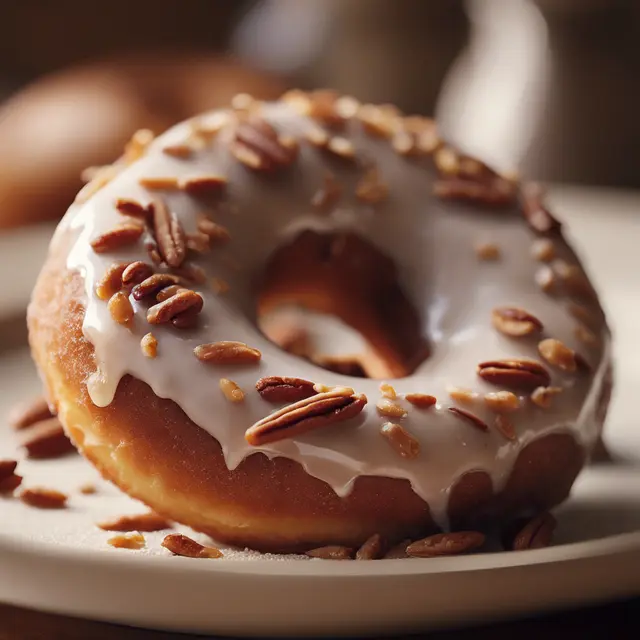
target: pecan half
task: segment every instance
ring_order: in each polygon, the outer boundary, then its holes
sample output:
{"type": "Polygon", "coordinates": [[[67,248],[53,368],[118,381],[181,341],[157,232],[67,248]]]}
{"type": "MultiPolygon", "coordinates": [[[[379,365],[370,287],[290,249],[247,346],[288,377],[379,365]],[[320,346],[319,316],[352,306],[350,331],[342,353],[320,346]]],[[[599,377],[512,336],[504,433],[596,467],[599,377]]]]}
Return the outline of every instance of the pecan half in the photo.
{"type": "Polygon", "coordinates": [[[37,508],[48,509],[57,509],[66,507],[67,495],[56,490],[40,487],[33,487],[22,491],[20,498],[24,503],[37,508]]]}
{"type": "Polygon", "coordinates": [[[197,358],[203,362],[214,364],[252,364],[258,362],[261,358],[261,352],[241,342],[231,341],[219,341],[219,342],[204,344],[198,346],[194,349],[194,353],[197,358]]]}
{"type": "Polygon", "coordinates": [[[291,165],[296,159],[298,152],[298,143],[291,144],[288,139],[278,135],[277,131],[264,119],[254,115],[239,123],[236,129],[234,138],[230,147],[231,153],[242,163],[252,169],[260,171],[270,171],[291,165]]]}
{"type": "Polygon", "coordinates": [[[277,403],[293,403],[315,395],[314,383],[303,379],[291,377],[270,376],[259,379],[256,384],[256,389],[262,398],[270,402],[277,403]]]}
{"type": "Polygon", "coordinates": [[[170,274],[162,273],[157,273],[150,276],[137,285],[132,290],[132,294],[135,300],[139,301],[147,297],[156,295],[160,291],[165,288],[175,284],[179,284],[180,280],[178,277],[170,274]]]}
{"type": "Polygon", "coordinates": [[[97,523],[97,527],[105,531],[124,532],[131,532],[135,531],[148,532],[158,531],[172,528],[171,523],[154,512],[148,512],[143,514],[128,515],[97,523]]]}
{"type": "Polygon", "coordinates": [[[381,428],[380,433],[400,456],[407,459],[412,459],[417,457],[420,452],[420,446],[418,441],[407,431],[401,425],[387,422],[381,428]]]}
{"type": "Polygon", "coordinates": [[[464,531],[460,532],[442,533],[430,536],[412,543],[407,547],[406,551],[409,556],[426,558],[433,557],[455,555],[461,554],[481,547],[485,541],[485,535],[480,532],[470,531],[464,531]]]}
{"type": "Polygon", "coordinates": [[[161,545],[175,555],[193,558],[206,558],[215,559],[223,557],[223,553],[218,549],[214,547],[205,546],[200,544],[194,540],[182,534],[169,534],[163,540],[161,545]]]}
{"type": "Polygon", "coordinates": [[[519,389],[532,390],[539,386],[548,386],[551,379],[550,374],[543,365],[535,361],[526,359],[503,359],[480,363],[477,368],[477,374],[487,382],[496,385],[519,389]]]}
{"type": "Polygon", "coordinates": [[[486,432],[489,428],[487,424],[476,415],[468,411],[455,407],[449,407],[448,411],[459,417],[480,430],[486,432]]]}
{"type": "Polygon", "coordinates": [[[353,560],[354,549],[348,547],[336,545],[327,546],[321,547],[307,551],[305,555],[313,558],[317,558],[327,560],[353,560]]]}
{"type": "Polygon", "coordinates": [[[52,417],[33,424],[24,434],[21,438],[20,445],[26,449],[28,458],[39,459],[47,459],[59,457],[75,450],[73,445],[66,435],[60,422],[57,417],[52,417]]]}
{"type": "Polygon", "coordinates": [[[531,183],[524,186],[522,190],[522,212],[530,227],[538,233],[549,233],[558,230],[561,226],[558,220],[556,220],[544,205],[544,191],[541,186],[535,183],[531,183]]]}
{"type": "Polygon", "coordinates": [[[367,401],[366,396],[354,394],[353,389],[340,387],[327,392],[320,393],[285,407],[257,422],[245,432],[245,439],[250,445],[257,446],[297,436],[311,430],[328,426],[351,419],[361,412],[367,401]]]}
{"type": "Polygon", "coordinates": [[[132,286],[137,285],[153,275],[154,271],[153,267],[142,261],[137,261],[125,266],[121,276],[121,283],[125,286],[132,286]]]}
{"type": "Polygon", "coordinates": [[[193,314],[197,314],[203,309],[203,299],[201,295],[191,290],[186,289],[177,293],[166,300],[155,305],[149,308],[147,312],[147,321],[151,324],[162,324],[167,323],[188,310],[193,314]]]}
{"type": "Polygon", "coordinates": [[[156,198],[151,203],[153,214],[153,219],[155,238],[161,255],[164,261],[171,267],[179,267],[184,260],[186,253],[186,241],[183,227],[175,213],[170,212],[167,206],[163,200],[156,198]]]}
{"type": "Polygon", "coordinates": [[[492,312],[492,325],[499,331],[505,335],[512,337],[521,337],[542,331],[543,325],[537,318],[523,309],[515,307],[497,307],[492,312]]]}
{"type": "Polygon", "coordinates": [[[116,251],[126,246],[136,243],[143,233],[143,228],[141,225],[132,223],[123,223],[93,239],[90,244],[94,252],[101,254],[116,251]]]}
{"type": "Polygon", "coordinates": [[[385,554],[386,546],[385,541],[380,534],[374,534],[363,543],[356,553],[355,558],[357,560],[371,560],[380,559],[385,554]]]}
{"type": "Polygon", "coordinates": [[[419,393],[410,393],[405,395],[405,400],[414,406],[423,409],[429,408],[433,406],[437,403],[436,397],[432,395],[419,393]]]}
{"type": "Polygon", "coordinates": [[[547,548],[550,544],[557,524],[556,520],[552,514],[545,512],[529,520],[515,536],[509,548],[515,551],[531,549],[547,548]]]}
{"type": "Polygon", "coordinates": [[[8,418],[10,424],[14,429],[19,430],[23,429],[48,418],[54,417],[44,396],[40,396],[36,398],[29,400],[14,407],[11,411],[8,418]]]}

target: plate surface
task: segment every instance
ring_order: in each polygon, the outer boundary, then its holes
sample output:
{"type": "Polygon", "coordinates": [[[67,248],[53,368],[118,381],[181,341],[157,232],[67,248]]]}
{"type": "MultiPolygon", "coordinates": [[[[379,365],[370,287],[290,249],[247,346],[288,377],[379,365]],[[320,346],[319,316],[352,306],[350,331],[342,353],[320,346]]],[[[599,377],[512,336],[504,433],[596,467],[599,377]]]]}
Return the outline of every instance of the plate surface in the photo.
{"type": "MultiPolygon", "coordinates": [[[[631,274],[640,273],[640,195],[567,188],[553,191],[555,208],[565,220],[603,296],[616,337],[616,389],[607,429],[609,446],[619,461],[614,465],[591,467],[582,474],[569,501],[558,510],[557,545],[549,549],[516,553],[496,553],[448,559],[402,560],[366,563],[333,563],[229,551],[224,560],[210,561],[171,557],[159,544],[166,532],[147,534],[147,549],[137,552],[113,549],[105,543],[110,534],[97,529],[95,522],[112,516],[145,511],[143,506],[99,479],[93,469],[76,454],[54,461],[20,462],[26,486],[46,485],[69,493],[69,508],[63,511],[39,511],[14,500],[0,498],[0,600],[41,609],[144,626],[237,635],[342,635],[398,633],[445,625],[456,625],[614,598],[640,594],[640,429],[634,408],[640,381],[640,334],[635,328],[637,283],[631,274]],[[87,497],[77,490],[87,481],[98,485],[98,493],[87,497]]],[[[51,227],[0,237],[0,257],[16,276],[3,302],[0,321],[22,314],[51,227]]],[[[0,352],[0,415],[4,415],[11,404],[38,392],[38,381],[24,346],[0,352]]],[[[15,436],[7,429],[0,429],[0,457],[15,457],[15,436]]]]}

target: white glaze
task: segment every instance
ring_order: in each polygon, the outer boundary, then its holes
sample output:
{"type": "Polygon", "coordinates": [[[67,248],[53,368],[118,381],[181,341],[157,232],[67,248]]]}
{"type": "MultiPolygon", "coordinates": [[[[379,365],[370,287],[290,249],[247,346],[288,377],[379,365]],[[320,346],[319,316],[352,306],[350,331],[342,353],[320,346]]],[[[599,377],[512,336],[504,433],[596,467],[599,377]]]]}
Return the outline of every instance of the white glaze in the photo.
{"type": "MultiPolygon", "coordinates": [[[[158,396],[174,400],[193,421],[218,439],[230,470],[256,450],[297,460],[312,475],[324,480],[340,495],[346,495],[358,475],[376,475],[408,479],[416,493],[426,500],[439,524],[446,525],[447,496],[456,479],[469,470],[485,470],[497,491],[505,484],[518,453],[530,441],[553,431],[570,431],[582,445],[591,446],[599,434],[593,416],[608,357],[608,330],[601,320],[602,347],[588,351],[572,335],[576,323],[567,310],[568,299],[544,295],[533,278],[540,265],[529,254],[534,235],[517,211],[492,211],[440,200],[431,195],[434,173],[426,163],[398,157],[385,140],[366,135],[356,122],[346,129],[359,154],[375,157],[381,174],[390,187],[389,200],[373,208],[348,199],[330,216],[315,213],[309,202],[320,184],[328,166],[351,191],[359,170],[341,170],[334,160],[329,166],[325,154],[303,143],[297,163],[277,178],[254,174],[236,161],[226,148],[230,132],[225,128],[211,144],[188,160],[171,157],[161,152],[162,146],[184,142],[192,128],[184,122],[157,139],[143,156],[83,205],[72,205],[60,228],[77,234],[66,265],[82,273],[86,286],[85,337],[94,345],[98,370],[88,383],[91,398],[99,407],[110,404],[121,377],[128,373],[148,383],[158,396]],[[267,341],[255,327],[253,286],[268,256],[281,241],[302,228],[328,229],[347,228],[363,236],[395,260],[403,286],[421,314],[433,353],[412,376],[392,382],[399,395],[425,392],[437,396],[438,406],[425,411],[398,400],[410,412],[401,422],[421,444],[421,455],[412,461],[400,458],[379,433],[383,418],[376,411],[380,381],[351,378],[332,373],[289,354],[267,341]],[[91,251],[90,241],[123,220],[113,205],[118,197],[133,198],[146,205],[152,194],[137,184],[140,177],[208,175],[214,172],[228,177],[228,204],[210,216],[230,230],[232,240],[226,246],[194,259],[212,276],[223,277],[232,287],[225,296],[216,296],[207,286],[195,287],[205,299],[199,330],[186,332],[163,326],[152,327],[159,344],[157,359],[144,358],[138,343],[151,328],[145,319],[146,306],[132,300],[137,315],[131,329],[116,324],[93,290],[110,263],[119,260],[149,260],[141,243],[128,250],[99,255],[91,251]],[[446,411],[453,403],[446,392],[452,385],[484,393],[498,389],[478,378],[475,367],[480,361],[509,357],[537,357],[536,340],[502,337],[491,325],[491,309],[503,305],[522,306],[544,322],[546,336],[556,338],[585,355],[596,373],[578,376],[552,370],[552,384],[565,390],[546,411],[523,399],[522,407],[513,417],[518,438],[512,443],[494,429],[484,433],[446,411]],[[260,376],[295,376],[330,385],[347,385],[368,396],[369,402],[359,417],[333,427],[257,448],[245,443],[244,430],[278,407],[264,401],[253,388],[260,376]],[[201,363],[191,353],[196,345],[221,340],[239,340],[261,350],[263,359],[257,366],[213,366],[201,363]],[[220,377],[232,378],[247,394],[244,404],[232,404],[225,399],[218,386],[220,377]],[[479,240],[493,241],[502,249],[501,261],[479,262],[472,246],[479,240]]],[[[182,192],[166,192],[163,196],[189,232],[195,229],[196,216],[207,206],[182,192]]],[[[309,122],[280,103],[263,106],[263,114],[281,131],[300,135],[309,122]]],[[[480,403],[468,409],[492,425],[494,415],[480,403]]],[[[558,256],[575,263],[573,252],[561,241],[556,242],[558,256]]],[[[590,307],[599,318],[599,307],[590,307]]]]}

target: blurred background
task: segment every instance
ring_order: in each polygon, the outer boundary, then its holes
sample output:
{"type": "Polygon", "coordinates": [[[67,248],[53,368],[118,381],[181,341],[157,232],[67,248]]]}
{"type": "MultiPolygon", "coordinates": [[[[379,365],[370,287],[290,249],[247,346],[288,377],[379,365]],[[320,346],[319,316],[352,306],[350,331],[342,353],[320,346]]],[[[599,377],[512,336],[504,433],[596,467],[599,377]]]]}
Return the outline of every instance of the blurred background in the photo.
{"type": "Polygon", "coordinates": [[[227,102],[236,93],[245,91],[262,98],[275,97],[288,87],[332,87],[365,101],[394,102],[407,113],[436,114],[445,137],[505,170],[517,169],[546,181],[621,187],[639,187],[640,113],[640,0],[188,0],[111,0],[103,4],[74,0],[0,1],[0,226],[8,227],[61,216],[80,185],[81,169],[114,160],[133,131],[146,126],[157,133],[176,121],[227,102]]]}

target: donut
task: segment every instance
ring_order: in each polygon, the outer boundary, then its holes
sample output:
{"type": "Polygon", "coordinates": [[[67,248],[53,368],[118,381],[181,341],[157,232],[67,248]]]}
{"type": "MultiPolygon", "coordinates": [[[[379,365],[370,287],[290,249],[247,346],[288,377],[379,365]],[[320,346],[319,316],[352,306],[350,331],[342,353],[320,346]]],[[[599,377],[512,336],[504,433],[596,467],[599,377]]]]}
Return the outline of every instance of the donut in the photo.
{"type": "Polygon", "coordinates": [[[248,91],[262,98],[275,98],[285,89],[277,79],[250,69],[239,62],[210,54],[145,53],[114,56],[47,75],[30,84],[0,106],[0,168],[3,178],[0,184],[0,229],[43,220],[61,218],[82,184],[81,173],[86,167],[110,164],[137,129],[150,129],[159,134],[174,123],[200,111],[226,105],[238,91],[248,91]]]}
{"type": "Polygon", "coordinates": [[[469,528],[488,530],[563,502],[601,434],[611,387],[610,334],[596,292],[538,186],[499,173],[444,141],[433,121],[324,90],[310,93],[291,91],[273,103],[242,96],[227,109],[208,112],[185,121],[118,162],[80,192],[55,233],[28,312],[30,344],[50,398],[71,440],[105,477],[164,516],[230,544],[266,551],[295,552],[333,544],[355,547],[376,533],[393,542],[436,532],[469,528]],[[279,347],[258,329],[260,317],[292,304],[339,320],[361,336],[367,348],[359,372],[327,366],[279,347]]]}

